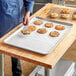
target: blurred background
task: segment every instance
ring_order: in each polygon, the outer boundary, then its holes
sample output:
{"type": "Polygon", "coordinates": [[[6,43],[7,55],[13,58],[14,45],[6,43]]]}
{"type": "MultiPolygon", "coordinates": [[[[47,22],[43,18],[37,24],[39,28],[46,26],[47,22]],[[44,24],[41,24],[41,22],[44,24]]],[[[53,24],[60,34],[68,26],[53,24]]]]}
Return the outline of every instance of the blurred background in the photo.
{"type": "Polygon", "coordinates": [[[34,12],[35,12],[47,3],[53,3],[63,5],[65,6],[76,7],[76,0],[35,0],[35,4],[34,9],[35,7],[34,12]]]}

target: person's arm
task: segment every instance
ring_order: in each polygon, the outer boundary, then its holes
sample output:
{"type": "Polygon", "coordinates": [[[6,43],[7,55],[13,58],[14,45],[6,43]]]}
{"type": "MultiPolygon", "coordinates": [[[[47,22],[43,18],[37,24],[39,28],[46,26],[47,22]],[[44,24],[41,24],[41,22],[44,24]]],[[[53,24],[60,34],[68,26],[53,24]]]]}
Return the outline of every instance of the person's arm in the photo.
{"type": "Polygon", "coordinates": [[[26,24],[26,22],[28,26],[30,19],[30,13],[32,13],[33,12],[34,0],[23,0],[24,2],[26,13],[24,18],[24,22],[22,23],[26,24]]]}

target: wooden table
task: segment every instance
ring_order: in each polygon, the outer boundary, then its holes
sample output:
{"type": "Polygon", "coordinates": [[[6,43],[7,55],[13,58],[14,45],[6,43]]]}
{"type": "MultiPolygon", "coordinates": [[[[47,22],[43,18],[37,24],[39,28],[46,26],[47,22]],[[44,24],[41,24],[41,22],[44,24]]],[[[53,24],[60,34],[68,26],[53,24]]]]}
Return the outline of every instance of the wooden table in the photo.
{"type": "MultiPolygon", "coordinates": [[[[74,20],[70,20],[72,21],[68,20],[56,19],[57,20],[62,21],[69,22],[73,24],[73,26],[70,32],[70,33],[67,34],[64,38],[57,46],[52,52],[47,55],[43,56],[45,55],[36,54],[38,53],[29,52],[29,51],[14,47],[3,43],[3,40],[9,36],[18,29],[23,25],[21,24],[19,25],[3,37],[0,39],[0,52],[7,55],[15,57],[19,59],[20,59],[33,63],[46,67],[52,69],[59,60],[64,54],[67,50],[72,44],[75,40],[76,38],[76,21],[74,20]]],[[[47,3],[49,4],[47,4],[42,8],[34,14],[31,16],[31,18],[35,16],[45,17],[46,19],[46,16],[48,13],[50,9],[51,8],[56,6],[57,7],[65,7],[63,6],[58,5],[47,3]]],[[[66,56],[62,57],[66,59],[66,56]]]]}

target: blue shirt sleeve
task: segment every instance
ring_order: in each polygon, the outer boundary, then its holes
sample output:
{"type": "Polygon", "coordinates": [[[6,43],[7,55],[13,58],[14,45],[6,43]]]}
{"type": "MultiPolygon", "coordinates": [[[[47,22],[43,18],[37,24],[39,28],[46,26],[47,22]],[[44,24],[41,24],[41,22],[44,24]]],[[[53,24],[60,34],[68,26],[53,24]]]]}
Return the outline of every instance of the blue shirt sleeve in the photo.
{"type": "Polygon", "coordinates": [[[32,14],[34,4],[34,0],[22,0],[24,1],[25,9],[26,11],[30,11],[32,14]]]}

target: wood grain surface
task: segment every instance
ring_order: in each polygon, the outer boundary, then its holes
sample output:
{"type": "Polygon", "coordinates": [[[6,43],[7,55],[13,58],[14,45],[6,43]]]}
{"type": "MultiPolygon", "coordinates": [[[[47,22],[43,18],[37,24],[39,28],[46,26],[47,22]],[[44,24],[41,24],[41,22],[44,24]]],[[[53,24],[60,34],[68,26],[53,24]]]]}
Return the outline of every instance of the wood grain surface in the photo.
{"type": "MultiPolygon", "coordinates": [[[[26,61],[40,65],[45,67],[50,68],[52,69],[58,61],[62,56],[66,59],[67,55],[65,56],[62,55],[64,55],[64,54],[67,50],[72,44],[75,40],[76,38],[76,21],[73,20],[69,21],[71,20],[66,20],[56,19],[56,20],[68,22],[71,22],[73,25],[72,29],[67,34],[64,38],[57,46],[52,52],[47,55],[42,55],[35,53],[25,50],[11,46],[3,43],[3,40],[9,36],[23,25],[21,24],[19,25],[3,37],[0,39],[0,53],[3,53],[8,55],[11,56],[21,59],[26,61]]],[[[58,5],[47,3],[49,4],[47,4],[42,8],[34,14],[31,16],[31,18],[35,16],[45,17],[46,18],[48,14],[48,13],[52,7],[65,7],[63,6],[58,5]]],[[[67,53],[69,55],[68,51],[67,53]]],[[[72,53],[71,55],[73,55],[72,53]]]]}

